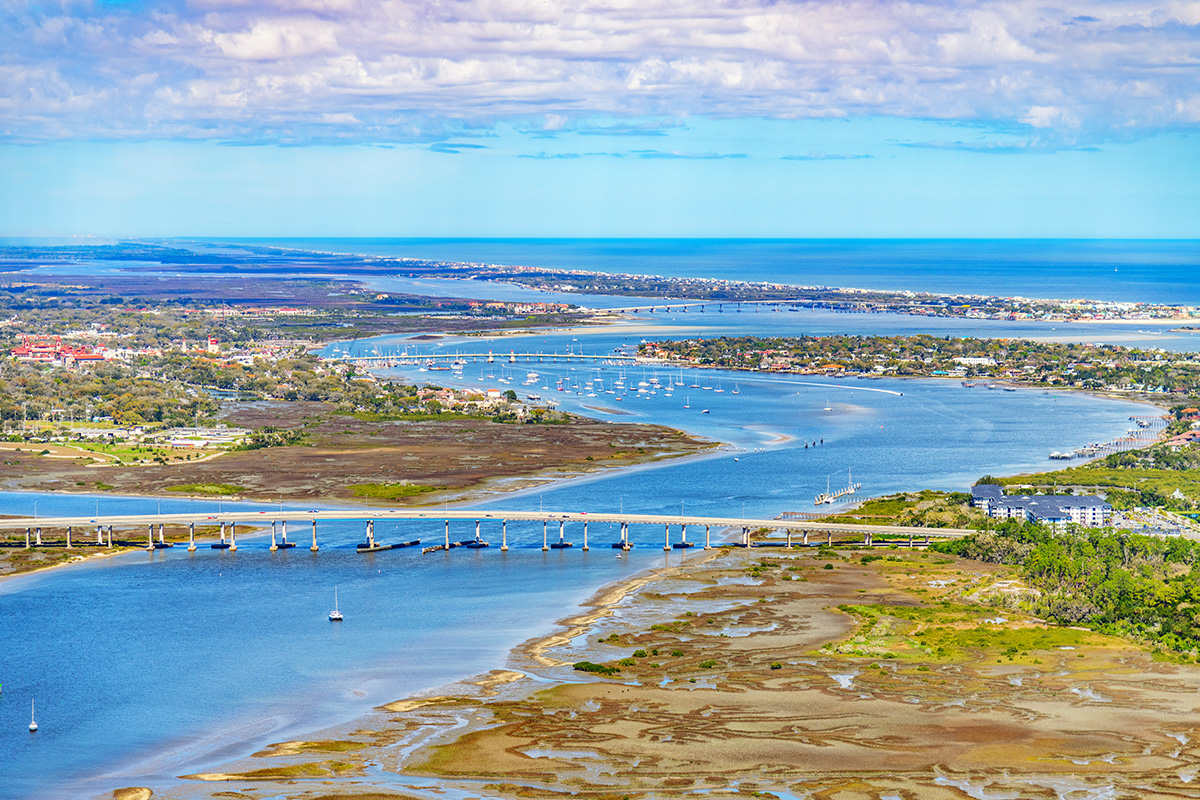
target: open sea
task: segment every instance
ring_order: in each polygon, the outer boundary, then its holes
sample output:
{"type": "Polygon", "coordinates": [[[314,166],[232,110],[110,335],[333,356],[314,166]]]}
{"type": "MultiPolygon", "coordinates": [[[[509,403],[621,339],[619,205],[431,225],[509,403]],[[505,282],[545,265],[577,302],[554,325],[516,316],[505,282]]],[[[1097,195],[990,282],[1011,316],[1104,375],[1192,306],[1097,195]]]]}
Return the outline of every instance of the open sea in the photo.
{"type": "MultiPolygon", "coordinates": [[[[361,524],[322,525],[320,550],[267,551],[267,539],[239,537],[240,550],[135,552],[0,582],[0,799],[101,797],[119,786],[170,787],[179,774],[202,771],[271,743],[354,718],[383,703],[504,665],[511,648],[574,613],[582,601],[608,583],[689,555],[661,552],[661,529],[634,529],[632,558],[618,561],[604,545],[617,531],[592,527],[593,551],[541,551],[541,525],[509,525],[511,552],[458,550],[424,556],[412,549],[358,556],[361,524]],[[347,621],[334,627],[326,619],[335,585],[347,621]],[[30,699],[36,699],[41,731],[27,732],[30,699]]],[[[706,457],[586,476],[487,499],[478,508],[642,511],[762,515],[812,510],[813,495],[852,476],[866,496],[922,487],[964,490],[983,473],[1011,474],[1048,468],[1048,452],[1119,438],[1151,406],[1072,393],[967,389],[954,380],[823,380],[794,376],[504,361],[509,350],[603,353],[650,338],[700,335],[875,330],[892,332],[994,330],[990,324],[899,316],[746,312],[646,316],[625,326],[512,338],[448,337],[432,343],[385,337],[329,346],[344,351],[497,352],[496,362],[472,361],[459,376],[410,367],[391,370],[396,378],[551,395],[567,409],[607,419],[670,425],[729,445],[706,457]],[[605,389],[621,379],[660,388],[619,402],[605,389]]],[[[1200,290],[1190,279],[1199,255],[1195,243],[847,243],[599,242],[269,240],[275,245],[468,261],[547,264],[631,272],[696,273],[796,283],[817,283],[1031,295],[1142,292],[1138,298],[1200,303],[1200,290]],[[1051,261],[1059,271],[1039,282],[1036,275],[1051,261]]],[[[155,511],[156,499],[0,493],[1,514],[84,514],[155,511]]],[[[441,538],[441,524],[390,521],[375,532],[382,541],[441,538]]],[[[163,510],[214,509],[214,501],[161,500],[163,510]]],[[[269,521],[272,506],[244,504],[248,521],[269,521]]],[[[1055,335],[1059,331],[1019,325],[1003,330],[1055,335]]],[[[459,522],[454,538],[472,536],[473,525],[459,522]]],[[[483,538],[498,541],[499,530],[484,523],[483,538]]]]}
{"type": "Polygon", "coordinates": [[[804,285],[1062,299],[1078,298],[1200,305],[1200,240],[937,240],[791,239],[779,240],[709,239],[390,239],[303,238],[207,240],[328,252],[679,277],[697,277],[804,285]]]}

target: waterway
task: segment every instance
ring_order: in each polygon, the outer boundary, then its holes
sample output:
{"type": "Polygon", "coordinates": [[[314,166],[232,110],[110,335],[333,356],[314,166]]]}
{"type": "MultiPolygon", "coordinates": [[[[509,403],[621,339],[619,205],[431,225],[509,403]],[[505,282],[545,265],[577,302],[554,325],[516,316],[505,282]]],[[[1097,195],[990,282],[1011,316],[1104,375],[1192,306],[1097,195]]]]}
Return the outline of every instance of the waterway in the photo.
{"type": "MultiPolygon", "coordinates": [[[[360,557],[352,546],[363,538],[361,524],[322,525],[320,553],[303,548],[269,553],[264,539],[240,539],[237,554],[208,549],[126,554],[0,583],[0,754],[0,798],[95,797],[119,785],[167,786],[179,774],[202,770],[266,744],[355,717],[378,704],[502,665],[510,648],[569,614],[599,586],[687,554],[661,552],[662,529],[634,529],[636,546],[628,559],[616,559],[603,544],[617,532],[595,525],[589,534],[600,547],[541,553],[541,525],[509,525],[511,552],[461,550],[424,557],[413,548],[360,557]],[[336,584],[346,622],[333,626],[326,618],[336,584]],[[30,698],[36,698],[41,728],[34,736],[26,731],[30,698]]],[[[411,372],[409,378],[554,396],[564,407],[614,419],[675,425],[733,446],[709,457],[578,479],[489,500],[488,507],[763,515],[812,508],[812,496],[851,470],[868,495],[921,486],[962,489],[984,472],[1009,473],[1046,467],[1048,451],[1114,438],[1130,427],[1128,417],[1148,407],[1073,393],[1007,392],[966,389],[952,381],[828,381],[735,373],[626,369],[626,383],[659,380],[657,392],[617,401],[604,390],[595,397],[556,391],[600,376],[608,387],[621,375],[618,367],[475,363],[455,379],[450,372],[411,372]],[[522,386],[530,369],[540,372],[537,383],[522,386]]],[[[566,350],[604,352],[673,330],[667,316],[660,331],[639,327],[588,332],[560,332],[518,339],[445,338],[424,347],[566,350]]],[[[0,513],[85,514],[157,510],[153,499],[0,494],[0,513]]],[[[728,323],[685,321],[689,330],[776,332],[794,314],[765,312],[728,323]]],[[[377,527],[377,539],[441,539],[440,524],[395,522],[377,527]]],[[[361,352],[404,346],[387,337],[340,347],[361,352]]],[[[163,511],[215,506],[173,499],[161,501],[163,511]]],[[[270,506],[246,506],[248,520],[269,521],[270,506]]],[[[473,536],[473,526],[459,523],[453,538],[473,536]]],[[[492,523],[483,537],[498,542],[498,524],[492,523]]],[[[309,531],[301,528],[290,535],[303,542],[309,531]]]]}
{"type": "Polygon", "coordinates": [[[371,239],[303,238],[221,240],[226,242],[324,252],[619,273],[785,283],[793,285],[853,287],[893,291],[901,290],[1064,299],[1079,298],[1200,305],[1200,287],[1194,279],[1200,263],[1200,242],[1193,240],[912,240],[815,239],[371,239]]]}

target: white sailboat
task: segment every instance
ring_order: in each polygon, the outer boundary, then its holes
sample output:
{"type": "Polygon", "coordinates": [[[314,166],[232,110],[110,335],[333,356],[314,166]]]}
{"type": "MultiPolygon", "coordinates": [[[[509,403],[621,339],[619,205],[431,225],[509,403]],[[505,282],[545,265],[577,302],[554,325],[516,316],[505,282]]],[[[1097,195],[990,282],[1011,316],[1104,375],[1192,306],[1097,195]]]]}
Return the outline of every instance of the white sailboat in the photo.
{"type": "Polygon", "coordinates": [[[34,732],[38,730],[38,725],[36,721],[35,714],[35,708],[34,701],[35,700],[31,699],[31,721],[29,727],[29,731],[34,732]]]}
{"type": "Polygon", "coordinates": [[[335,608],[328,616],[330,621],[343,621],[343,616],[338,609],[337,587],[335,585],[335,608]]]}

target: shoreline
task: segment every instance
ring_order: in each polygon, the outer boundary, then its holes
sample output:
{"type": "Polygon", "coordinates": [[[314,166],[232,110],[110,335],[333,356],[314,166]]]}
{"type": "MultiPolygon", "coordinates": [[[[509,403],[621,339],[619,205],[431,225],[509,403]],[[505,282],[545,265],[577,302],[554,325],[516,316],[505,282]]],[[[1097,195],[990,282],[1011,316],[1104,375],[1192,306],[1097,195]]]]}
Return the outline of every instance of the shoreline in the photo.
{"type": "MultiPolygon", "coordinates": [[[[543,490],[549,485],[562,486],[602,479],[625,472],[635,472],[683,462],[717,457],[735,448],[725,443],[713,441],[704,449],[696,452],[661,455],[648,454],[625,464],[609,466],[601,464],[594,467],[560,474],[553,473],[553,466],[524,476],[483,478],[479,485],[464,488],[455,496],[447,500],[401,507],[466,507],[543,490]],[[507,488],[496,485],[503,482],[507,488]]],[[[105,548],[81,548],[71,559],[12,573],[0,574],[0,583],[25,576],[45,574],[51,570],[93,561],[100,556],[111,556],[127,552],[141,552],[144,548],[130,546],[110,551],[105,548]]],[[[251,497],[122,493],[120,497],[142,500],[164,499],[183,500],[209,500],[217,502],[268,504],[271,500],[251,497]]],[[[106,496],[93,491],[26,491],[38,494],[68,496],[106,496]]],[[[355,508],[352,502],[338,502],[334,501],[314,504],[332,508],[355,508]]],[[[187,541],[185,532],[164,537],[176,544],[187,541]]],[[[269,535],[269,528],[256,527],[256,531],[239,536],[269,535]]],[[[65,547],[43,545],[42,550],[65,551],[65,547]]],[[[17,546],[0,551],[24,549],[17,546]]]]}
{"type": "Polygon", "coordinates": [[[1200,670],[1155,662],[1141,646],[1081,629],[1050,626],[1011,609],[993,620],[996,610],[968,600],[983,588],[1008,586],[1008,568],[917,551],[860,563],[861,548],[852,545],[826,557],[816,549],[768,553],[724,549],[675,565],[653,567],[603,586],[545,633],[513,647],[503,665],[377,706],[369,714],[175,780],[166,790],[172,798],[212,797],[217,785],[238,787],[249,798],[352,797],[372,792],[388,798],[437,795],[450,798],[595,796],[614,791],[635,796],[687,798],[708,782],[798,796],[962,798],[944,779],[953,776],[987,795],[1038,781],[1078,780],[1081,789],[1117,781],[1131,790],[1149,775],[1171,776],[1170,763],[1197,764],[1173,731],[1193,731],[1191,702],[1167,709],[1200,688],[1200,670]],[[943,657],[919,649],[887,654],[906,636],[845,607],[933,608],[930,633],[966,612],[972,637],[992,636],[996,644],[943,657]],[[575,657],[610,663],[636,646],[653,653],[609,680],[569,670],[575,657]],[[1008,638],[1042,631],[1051,639],[1001,659],[1008,638]],[[650,664],[662,647],[664,661],[671,643],[687,651],[683,664],[650,664]],[[322,775],[286,771],[330,766],[336,758],[346,769],[322,775]],[[814,792],[818,780],[858,793],[814,792]]]}
{"type": "MultiPolygon", "coordinates": [[[[721,556],[725,549],[700,550],[693,560],[679,564],[648,566],[634,573],[603,584],[581,601],[569,615],[555,620],[546,631],[512,644],[501,662],[490,670],[456,676],[378,705],[365,713],[304,732],[302,739],[273,743],[254,753],[220,761],[218,769],[177,776],[171,780],[170,790],[191,798],[189,787],[204,792],[203,786],[245,780],[242,774],[231,771],[265,754],[294,755],[303,752],[305,744],[332,736],[351,736],[379,728],[383,714],[417,712],[439,703],[493,697],[503,693],[528,696],[540,686],[559,683],[556,679],[529,675],[529,667],[553,669],[571,666],[568,662],[546,656],[546,652],[587,633],[599,622],[615,616],[621,603],[655,582],[685,573],[689,569],[704,565],[721,556]]],[[[417,745],[408,749],[417,750],[434,744],[445,736],[466,733],[473,727],[468,720],[467,727],[427,733],[417,745]]],[[[403,782],[405,778],[419,773],[396,773],[387,783],[403,782]]],[[[142,789],[136,786],[118,787],[113,783],[112,792],[142,789]]],[[[720,529],[723,535],[733,529],[720,529]]]]}

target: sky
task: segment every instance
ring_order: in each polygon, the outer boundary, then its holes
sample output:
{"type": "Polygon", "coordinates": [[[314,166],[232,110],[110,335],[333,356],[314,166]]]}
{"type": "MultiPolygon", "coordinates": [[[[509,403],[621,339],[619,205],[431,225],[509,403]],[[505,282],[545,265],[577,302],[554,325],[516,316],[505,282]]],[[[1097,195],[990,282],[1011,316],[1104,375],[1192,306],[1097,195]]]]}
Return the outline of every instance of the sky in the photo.
{"type": "Polygon", "coordinates": [[[1200,235],[1200,2],[829,2],[661,0],[151,0],[0,2],[0,236],[565,236],[1194,238],[1200,235]]]}

